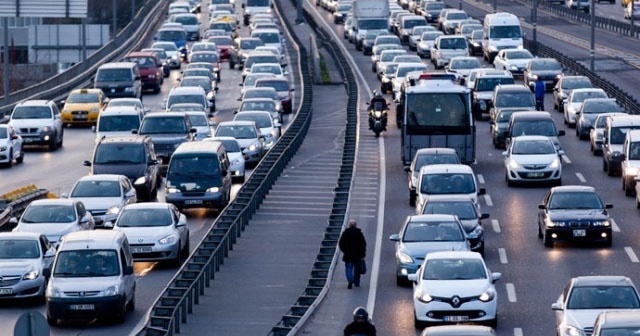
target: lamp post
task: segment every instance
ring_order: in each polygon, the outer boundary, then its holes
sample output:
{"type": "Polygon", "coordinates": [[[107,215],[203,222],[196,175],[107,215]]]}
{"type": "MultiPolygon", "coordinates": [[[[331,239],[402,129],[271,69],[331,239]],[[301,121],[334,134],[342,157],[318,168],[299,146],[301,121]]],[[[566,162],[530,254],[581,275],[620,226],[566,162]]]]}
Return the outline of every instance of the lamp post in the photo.
{"type": "Polygon", "coordinates": [[[497,13],[497,0],[494,0],[493,3],[493,13],[497,13]]]}
{"type": "Polygon", "coordinates": [[[590,49],[590,71],[595,72],[595,0],[591,0],[590,25],[591,30],[590,49]]]}
{"type": "Polygon", "coordinates": [[[533,0],[533,6],[531,11],[532,31],[533,50],[534,54],[537,54],[537,12],[538,0],[533,0]]]}
{"type": "Polygon", "coordinates": [[[112,37],[114,40],[117,34],[117,0],[113,0],[112,5],[112,37]]]}
{"type": "Polygon", "coordinates": [[[9,41],[8,24],[8,17],[2,18],[3,26],[4,43],[3,58],[3,83],[4,87],[3,91],[4,97],[4,104],[8,104],[10,100],[9,99],[9,94],[11,93],[10,84],[10,75],[9,58],[10,56],[8,39],[9,41]]]}
{"type": "Polygon", "coordinates": [[[295,22],[297,24],[301,24],[304,22],[303,15],[303,4],[304,4],[303,0],[297,0],[297,16],[295,22]]]}

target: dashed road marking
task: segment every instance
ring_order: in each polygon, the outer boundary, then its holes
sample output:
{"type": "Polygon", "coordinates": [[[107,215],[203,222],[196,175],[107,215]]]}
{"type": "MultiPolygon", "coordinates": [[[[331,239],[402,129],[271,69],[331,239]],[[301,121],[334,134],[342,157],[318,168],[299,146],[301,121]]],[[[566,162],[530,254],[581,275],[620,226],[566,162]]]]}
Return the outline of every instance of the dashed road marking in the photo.
{"type": "Polygon", "coordinates": [[[571,164],[572,162],[567,155],[563,155],[561,156],[563,161],[568,164],[571,164]]]}
{"type": "Polygon", "coordinates": [[[506,255],[506,250],[503,248],[499,248],[498,250],[500,262],[503,264],[507,264],[508,262],[507,253],[506,255]]]}
{"type": "Polygon", "coordinates": [[[491,198],[490,195],[484,195],[485,201],[488,207],[489,206],[493,206],[493,203],[491,198]]]}
{"type": "Polygon", "coordinates": [[[635,253],[631,247],[625,247],[624,249],[627,254],[629,257],[631,261],[631,262],[636,263],[640,262],[640,261],[635,253]]]}
{"type": "Polygon", "coordinates": [[[506,286],[508,301],[511,302],[517,302],[517,296],[516,298],[515,288],[513,284],[514,283],[507,283],[506,286]]]}
{"type": "Polygon", "coordinates": [[[491,222],[494,232],[499,233],[501,232],[501,229],[499,223],[497,219],[492,219],[491,222]]]}
{"type": "Polygon", "coordinates": [[[513,331],[514,336],[523,336],[523,332],[522,328],[514,328],[514,333],[513,331]]]}
{"type": "Polygon", "coordinates": [[[575,173],[575,174],[581,183],[586,183],[586,180],[584,176],[580,173],[575,173]]]}
{"type": "Polygon", "coordinates": [[[481,184],[485,184],[485,182],[484,178],[482,174],[478,174],[477,177],[478,183],[481,184]]]}
{"type": "Polygon", "coordinates": [[[612,228],[612,231],[615,232],[619,232],[621,231],[619,227],[615,221],[614,219],[610,219],[611,224],[612,228]]]}

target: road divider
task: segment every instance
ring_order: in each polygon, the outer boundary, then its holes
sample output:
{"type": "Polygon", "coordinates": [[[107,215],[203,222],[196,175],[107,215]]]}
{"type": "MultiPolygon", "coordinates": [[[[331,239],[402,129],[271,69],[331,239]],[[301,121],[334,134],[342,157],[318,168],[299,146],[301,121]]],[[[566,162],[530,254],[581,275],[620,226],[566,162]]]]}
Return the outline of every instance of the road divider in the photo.
{"type": "Polygon", "coordinates": [[[34,200],[46,198],[55,198],[55,196],[45,189],[40,189],[33,185],[29,185],[24,187],[16,189],[0,196],[0,231],[9,231],[13,228],[8,224],[10,219],[13,217],[19,217],[27,206],[34,200]]]}

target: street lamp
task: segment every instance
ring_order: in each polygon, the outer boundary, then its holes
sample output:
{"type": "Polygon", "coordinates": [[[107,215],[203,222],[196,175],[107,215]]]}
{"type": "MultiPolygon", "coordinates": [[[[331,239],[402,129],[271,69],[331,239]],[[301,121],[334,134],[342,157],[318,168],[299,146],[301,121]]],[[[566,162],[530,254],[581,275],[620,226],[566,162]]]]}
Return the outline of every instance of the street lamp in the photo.
{"type": "Polygon", "coordinates": [[[590,70],[591,72],[595,72],[595,18],[595,0],[591,0],[590,17],[591,38],[590,41],[590,70]]]}
{"type": "Polygon", "coordinates": [[[533,0],[533,6],[531,12],[532,30],[533,50],[534,54],[537,54],[537,12],[538,0],[533,0]]]}

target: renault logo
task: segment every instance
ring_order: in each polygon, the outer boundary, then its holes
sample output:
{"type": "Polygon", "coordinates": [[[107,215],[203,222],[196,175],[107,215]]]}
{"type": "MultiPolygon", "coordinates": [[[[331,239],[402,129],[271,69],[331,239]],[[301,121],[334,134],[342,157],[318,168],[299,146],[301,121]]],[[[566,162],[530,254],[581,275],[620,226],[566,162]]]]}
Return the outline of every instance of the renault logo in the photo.
{"type": "Polygon", "coordinates": [[[140,243],[144,241],[141,237],[140,239],[139,237],[138,242],[140,242],[140,243]]]}
{"type": "Polygon", "coordinates": [[[458,307],[460,305],[461,301],[459,297],[458,296],[454,296],[452,299],[452,306],[454,307],[458,307]]]}
{"type": "Polygon", "coordinates": [[[85,292],[83,291],[79,292],[78,295],[82,297],[85,296],[85,292]]]}

